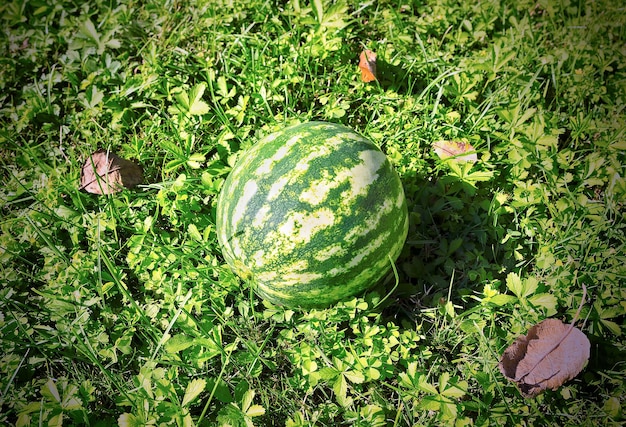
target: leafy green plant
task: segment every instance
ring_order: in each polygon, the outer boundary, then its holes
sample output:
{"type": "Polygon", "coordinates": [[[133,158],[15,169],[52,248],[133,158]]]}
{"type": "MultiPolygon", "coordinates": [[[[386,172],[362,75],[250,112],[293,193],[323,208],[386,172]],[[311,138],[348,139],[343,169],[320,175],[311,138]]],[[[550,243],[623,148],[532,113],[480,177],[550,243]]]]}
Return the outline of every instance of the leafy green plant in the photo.
{"type": "Polygon", "coordinates": [[[8,425],[363,425],[618,425],[624,421],[625,245],[624,41],[626,37],[622,5],[605,1],[396,2],[292,1],[279,4],[263,0],[198,3],[33,1],[16,0],[0,5],[0,261],[0,423],[8,425]],[[399,171],[410,208],[410,234],[394,273],[364,294],[324,310],[294,311],[264,303],[226,266],[217,245],[214,208],[222,184],[242,152],[268,134],[289,124],[314,119],[346,124],[378,144],[399,171]],[[530,326],[550,316],[571,321],[582,298],[583,283],[589,293],[576,326],[592,341],[591,359],[582,373],[559,389],[527,400],[497,372],[500,353],[530,326]],[[77,191],[81,163],[98,148],[111,150],[143,166],[146,185],[102,198],[77,191]],[[476,148],[476,163],[445,162],[433,155],[437,140],[466,142],[476,148]],[[379,80],[367,84],[360,80],[357,55],[365,48],[377,52],[379,80]]]}
{"type": "Polygon", "coordinates": [[[249,389],[242,394],[239,404],[231,403],[222,408],[218,413],[217,420],[220,426],[242,426],[250,427],[254,426],[253,419],[266,413],[262,405],[253,404],[253,401],[255,394],[254,390],[249,389]]]}
{"type": "Polygon", "coordinates": [[[436,386],[428,382],[426,375],[420,374],[417,370],[417,363],[413,362],[408,365],[407,372],[400,374],[400,378],[399,385],[408,389],[408,395],[415,394],[415,399],[412,405],[413,406],[414,416],[419,417],[420,412],[425,411],[435,411],[438,415],[438,420],[449,425],[459,425],[467,424],[469,420],[459,416],[458,412],[462,406],[458,400],[464,396],[467,390],[468,386],[467,382],[461,381],[456,377],[450,377],[450,374],[445,372],[440,375],[436,386]],[[416,397],[418,393],[425,394],[420,398],[416,397]]]}

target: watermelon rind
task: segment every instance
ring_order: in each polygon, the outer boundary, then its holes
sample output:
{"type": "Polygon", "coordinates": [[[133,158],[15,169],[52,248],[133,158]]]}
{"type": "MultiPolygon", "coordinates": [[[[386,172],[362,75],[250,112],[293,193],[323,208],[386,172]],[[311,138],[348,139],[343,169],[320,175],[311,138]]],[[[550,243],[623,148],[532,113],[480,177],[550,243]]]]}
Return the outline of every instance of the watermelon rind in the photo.
{"type": "Polygon", "coordinates": [[[225,260],[235,273],[252,284],[258,295],[272,303],[292,308],[312,308],[325,307],[358,294],[371,287],[387,274],[402,250],[408,231],[408,211],[402,184],[388,159],[378,146],[349,128],[338,124],[314,121],[299,124],[269,135],[254,145],[242,155],[226,179],[217,200],[216,225],[218,239],[225,260]]]}

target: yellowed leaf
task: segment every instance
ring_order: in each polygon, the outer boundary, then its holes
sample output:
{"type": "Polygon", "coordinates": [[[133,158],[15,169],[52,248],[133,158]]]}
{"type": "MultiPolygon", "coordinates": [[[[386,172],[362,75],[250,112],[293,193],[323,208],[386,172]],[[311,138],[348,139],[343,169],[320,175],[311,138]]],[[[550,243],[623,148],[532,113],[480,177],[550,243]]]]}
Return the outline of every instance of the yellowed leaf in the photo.
{"type": "Polygon", "coordinates": [[[360,55],[359,67],[361,71],[361,78],[363,82],[369,82],[373,81],[377,79],[376,74],[376,53],[370,50],[363,50],[360,55]]]}
{"type": "Polygon", "coordinates": [[[474,163],[478,160],[474,147],[468,143],[457,141],[441,140],[433,143],[433,148],[438,157],[442,159],[453,158],[457,161],[466,161],[474,163]]]}
{"type": "Polygon", "coordinates": [[[547,319],[530,328],[527,335],[518,337],[504,352],[499,363],[499,369],[507,379],[516,383],[524,397],[534,397],[547,389],[555,390],[569,380],[577,376],[583,369],[590,356],[590,342],[584,333],[571,325],[567,325],[557,319],[547,319]]]}
{"type": "Polygon", "coordinates": [[[122,158],[111,152],[103,150],[98,150],[90,155],[82,167],[80,182],[80,189],[95,194],[111,194],[120,191],[124,188],[131,188],[143,182],[143,173],[141,167],[131,161],[122,158]]]}

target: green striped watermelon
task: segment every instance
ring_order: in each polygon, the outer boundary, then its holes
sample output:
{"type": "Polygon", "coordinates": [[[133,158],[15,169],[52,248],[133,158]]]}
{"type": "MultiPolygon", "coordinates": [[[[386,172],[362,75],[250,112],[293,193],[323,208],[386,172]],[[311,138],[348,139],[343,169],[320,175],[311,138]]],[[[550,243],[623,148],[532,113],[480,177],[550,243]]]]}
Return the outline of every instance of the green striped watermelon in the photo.
{"type": "Polygon", "coordinates": [[[217,235],[226,261],[239,276],[253,283],[258,294],[271,302],[293,308],[325,307],[366,290],[386,275],[402,249],[408,230],[408,213],[402,184],[387,158],[376,145],[345,126],[323,122],[309,122],[289,127],[266,137],[243,154],[225,181],[217,202],[217,235]]]}

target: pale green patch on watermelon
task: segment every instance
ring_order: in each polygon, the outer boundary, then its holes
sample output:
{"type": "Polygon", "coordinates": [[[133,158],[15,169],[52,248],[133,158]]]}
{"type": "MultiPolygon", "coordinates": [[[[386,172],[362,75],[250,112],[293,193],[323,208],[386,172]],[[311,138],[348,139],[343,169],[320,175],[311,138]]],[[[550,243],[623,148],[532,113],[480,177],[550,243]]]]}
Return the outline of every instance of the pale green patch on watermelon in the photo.
{"type": "Polygon", "coordinates": [[[241,199],[240,197],[233,213],[233,220],[236,225],[242,218],[245,212],[248,204],[254,196],[258,190],[256,182],[252,181],[248,181],[245,185],[243,189],[243,193],[241,199]]]}
{"type": "MultiPolygon", "coordinates": [[[[289,177],[281,177],[272,185],[267,196],[267,201],[270,202],[278,197],[289,182],[289,177]]],[[[271,208],[271,205],[267,205],[263,207],[271,208]]]]}
{"type": "Polygon", "coordinates": [[[217,233],[225,259],[235,272],[253,283],[258,294],[269,301],[291,307],[322,307],[364,291],[386,275],[402,249],[408,231],[408,212],[401,183],[387,158],[376,145],[344,126],[320,122],[309,122],[270,135],[249,149],[240,159],[225,182],[217,202],[217,233]]]}
{"type": "Polygon", "coordinates": [[[345,254],[346,250],[341,242],[328,247],[323,251],[318,252],[320,253],[313,254],[314,259],[320,262],[322,262],[337,256],[341,256],[345,254]]]}
{"type": "Polygon", "coordinates": [[[350,188],[343,193],[344,199],[344,204],[349,204],[353,199],[366,193],[369,187],[379,176],[377,172],[382,164],[386,161],[386,157],[381,151],[369,151],[359,152],[359,157],[362,162],[350,169],[342,171],[338,174],[337,179],[342,180],[348,180],[351,184],[350,188]]]}
{"type": "Polygon", "coordinates": [[[280,147],[272,157],[267,159],[262,162],[260,166],[256,169],[255,174],[260,177],[270,174],[274,165],[289,154],[293,146],[298,142],[299,138],[296,136],[290,140],[285,143],[285,145],[280,147]]]}
{"type": "Polygon", "coordinates": [[[334,225],[334,213],[326,207],[310,213],[304,212],[293,212],[287,217],[286,221],[279,226],[278,231],[287,239],[297,245],[308,244],[315,234],[334,225]]]}

